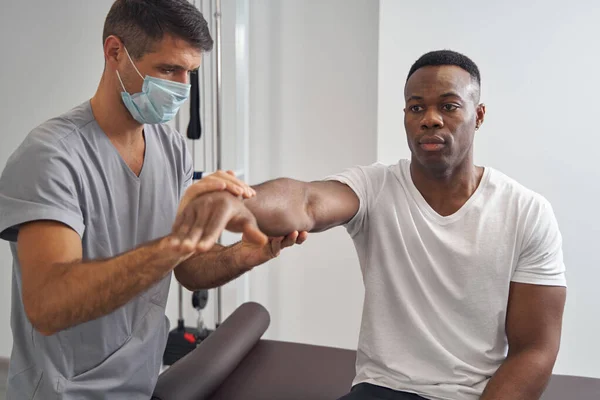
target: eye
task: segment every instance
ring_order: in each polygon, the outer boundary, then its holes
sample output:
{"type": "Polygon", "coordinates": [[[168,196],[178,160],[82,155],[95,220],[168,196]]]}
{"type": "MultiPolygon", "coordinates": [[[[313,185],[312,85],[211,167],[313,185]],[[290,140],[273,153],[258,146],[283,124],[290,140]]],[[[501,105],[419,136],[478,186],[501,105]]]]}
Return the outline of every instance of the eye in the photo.
{"type": "Polygon", "coordinates": [[[162,73],[167,74],[171,74],[176,71],[174,69],[162,68],[161,71],[162,73]]]}
{"type": "Polygon", "coordinates": [[[412,105],[414,106],[410,106],[409,109],[410,111],[416,113],[422,111],[423,111],[424,108],[422,106],[418,105],[412,105]]]}
{"type": "Polygon", "coordinates": [[[454,111],[459,108],[459,106],[455,104],[444,104],[442,107],[443,110],[446,111],[450,111],[448,112],[454,111]]]}

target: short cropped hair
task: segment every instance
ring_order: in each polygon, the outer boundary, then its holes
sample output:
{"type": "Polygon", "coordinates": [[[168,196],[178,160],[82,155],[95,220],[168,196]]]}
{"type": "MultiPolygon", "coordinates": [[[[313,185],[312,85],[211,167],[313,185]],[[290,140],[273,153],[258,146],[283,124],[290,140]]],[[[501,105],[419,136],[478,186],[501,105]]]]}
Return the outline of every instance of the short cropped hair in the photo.
{"type": "Polygon", "coordinates": [[[117,36],[123,42],[132,58],[138,59],[153,51],[154,45],[166,35],[170,35],[184,40],[201,51],[210,51],[213,46],[213,40],[209,31],[207,22],[198,9],[187,0],[115,0],[106,18],[103,33],[103,43],[111,35],[117,36]]]}
{"type": "Polygon", "coordinates": [[[479,68],[469,57],[457,52],[449,50],[438,50],[436,51],[429,52],[420,57],[411,67],[407,77],[407,81],[414,72],[421,68],[428,66],[435,66],[450,65],[457,66],[468,72],[477,83],[481,87],[481,78],[479,68]]]}

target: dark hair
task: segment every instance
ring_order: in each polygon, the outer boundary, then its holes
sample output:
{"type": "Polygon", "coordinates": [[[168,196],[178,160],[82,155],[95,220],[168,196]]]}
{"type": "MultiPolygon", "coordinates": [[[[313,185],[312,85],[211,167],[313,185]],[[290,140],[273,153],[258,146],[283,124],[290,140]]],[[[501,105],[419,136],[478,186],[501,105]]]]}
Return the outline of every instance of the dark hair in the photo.
{"type": "Polygon", "coordinates": [[[140,58],[147,53],[152,51],[154,45],[168,34],[184,40],[202,51],[211,51],[213,44],[207,22],[197,8],[187,0],[116,0],[112,6],[106,18],[103,33],[103,43],[110,34],[119,37],[126,47],[132,58],[140,58]]]}
{"type": "Polygon", "coordinates": [[[464,55],[454,51],[448,50],[439,50],[427,53],[420,57],[412,66],[407,77],[407,81],[414,72],[423,67],[430,66],[452,65],[457,66],[468,72],[480,87],[481,82],[481,78],[479,69],[475,63],[471,59],[464,55]]]}

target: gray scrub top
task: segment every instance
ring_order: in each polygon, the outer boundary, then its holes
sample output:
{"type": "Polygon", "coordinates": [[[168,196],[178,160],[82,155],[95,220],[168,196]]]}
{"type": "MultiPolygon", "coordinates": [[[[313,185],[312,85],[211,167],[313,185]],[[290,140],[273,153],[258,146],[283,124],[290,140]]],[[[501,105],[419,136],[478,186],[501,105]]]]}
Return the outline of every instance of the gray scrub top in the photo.
{"type": "Polygon", "coordinates": [[[171,275],[109,315],[81,324],[48,337],[41,335],[33,328],[24,312],[21,289],[21,273],[16,251],[16,240],[19,224],[36,220],[55,220],[67,225],[77,232],[82,240],[84,261],[112,257],[169,233],[182,194],[192,180],[192,163],[184,137],[165,125],[144,125],[146,150],[143,168],[139,177],[132,172],[95,120],[89,101],[56,118],[49,120],[32,131],[10,158],[0,178],[0,237],[10,242],[13,258],[11,326],[14,340],[9,370],[7,399],[150,399],[158,376],[169,328],[165,310],[171,275]]]}

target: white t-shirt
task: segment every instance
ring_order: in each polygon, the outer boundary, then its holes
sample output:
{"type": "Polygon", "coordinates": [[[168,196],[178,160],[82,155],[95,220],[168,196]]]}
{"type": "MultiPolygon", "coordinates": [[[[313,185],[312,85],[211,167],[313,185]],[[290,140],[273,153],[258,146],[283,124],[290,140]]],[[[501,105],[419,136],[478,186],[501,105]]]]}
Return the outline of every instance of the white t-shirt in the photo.
{"type": "Polygon", "coordinates": [[[346,227],[355,242],[366,289],[356,364],[357,374],[353,384],[364,382],[417,394],[429,399],[474,400],[479,398],[490,379],[506,357],[508,347],[505,331],[505,323],[510,282],[562,286],[566,285],[562,249],[562,240],[552,208],[547,200],[496,170],[485,168],[480,184],[475,192],[459,211],[449,216],[441,216],[432,209],[414,185],[410,173],[410,160],[401,160],[399,164],[388,166],[377,164],[366,167],[356,167],[326,179],[339,181],[351,187],[360,200],[359,210],[346,227]]]}

